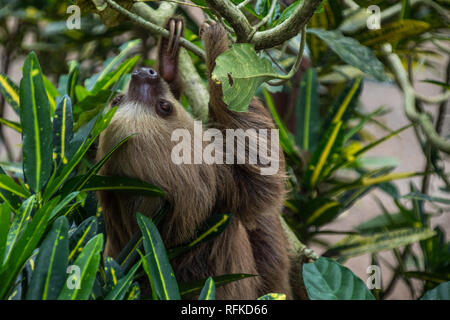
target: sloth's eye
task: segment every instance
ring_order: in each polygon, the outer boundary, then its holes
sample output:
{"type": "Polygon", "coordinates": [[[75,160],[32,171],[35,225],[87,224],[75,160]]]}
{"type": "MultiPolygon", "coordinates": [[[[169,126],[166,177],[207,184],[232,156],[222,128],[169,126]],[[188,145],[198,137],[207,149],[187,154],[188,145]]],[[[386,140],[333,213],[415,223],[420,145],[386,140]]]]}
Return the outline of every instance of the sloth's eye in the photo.
{"type": "Polygon", "coordinates": [[[171,103],[165,100],[159,100],[157,104],[156,109],[157,113],[161,116],[167,116],[171,114],[173,110],[173,107],[171,103]]]}

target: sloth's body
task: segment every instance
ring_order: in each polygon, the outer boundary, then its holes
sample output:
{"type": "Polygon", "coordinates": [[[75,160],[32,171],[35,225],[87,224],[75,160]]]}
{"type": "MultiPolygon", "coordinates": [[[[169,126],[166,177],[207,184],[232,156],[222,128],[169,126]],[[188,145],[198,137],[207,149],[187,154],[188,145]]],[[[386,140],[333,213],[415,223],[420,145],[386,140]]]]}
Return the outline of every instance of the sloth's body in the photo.
{"type": "MultiPolygon", "coordinates": [[[[174,164],[171,159],[172,148],[178,143],[170,141],[174,129],[187,129],[194,138],[194,120],[178,101],[180,90],[176,68],[177,48],[172,38],[160,44],[160,62],[159,73],[151,69],[141,69],[133,74],[128,94],[123,98],[111,123],[100,138],[98,157],[102,157],[119,141],[134,133],[138,133],[116,151],[103,168],[101,174],[134,177],[159,186],[165,190],[172,208],[160,223],[159,228],[166,247],[171,248],[191,240],[201,223],[214,213],[233,213],[231,223],[222,234],[213,240],[202,244],[172,261],[177,281],[192,281],[212,276],[236,273],[256,274],[260,276],[238,281],[218,288],[215,296],[219,299],[253,299],[270,292],[286,293],[290,297],[288,247],[279,217],[285,193],[283,153],[271,155],[271,161],[280,161],[278,174],[265,176],[260,174],[260,165],[238,164],[174,164]]],[[[213,25],[204,29],[202,37],[205,43],[209,76],[210,108],[209,125],[222,131],[226,129],[274,129],[270,115],[257,100],[253,99],[248,112],[232,112],[222,101],[221,86],[210,79],[217,56],[228,49],[227,37],[221,25],[213,25]]],[[[105,254],[115,257],[138,229],[135,214],[139,212],[150,217],[158,211],[164,203],[161,199],[111,192],[100,192],[100,198],[106,222],[107,240],[105,254]]],[[[168,22],[171,32],[176,25],[179,35],[181,22],[173,19],[168,22]]]]}

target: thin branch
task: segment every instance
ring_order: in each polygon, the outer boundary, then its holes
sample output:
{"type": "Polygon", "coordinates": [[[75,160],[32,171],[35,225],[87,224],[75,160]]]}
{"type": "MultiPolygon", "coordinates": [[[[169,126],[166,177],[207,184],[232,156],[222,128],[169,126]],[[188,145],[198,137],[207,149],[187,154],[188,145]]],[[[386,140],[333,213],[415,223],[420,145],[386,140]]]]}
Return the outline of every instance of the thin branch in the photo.
{"type": "Polygon", "coordinates": [[[439,95],[432,97],[425,96],[417,92],[415,92],[415,98],[425,103],[432,104],[440,104],[440,103],[448,101],[450,98],[450,90],[447,90],[447,91],[439,95]]]}
{"type": "Polygon", "coordinates": [[[243,1],[236,6],[238,7],[236,8],[241,9],[251,2],[253,1],[251,0],[245,0],[243,1]]]}
{"type": "Polygon", "coordinates": [[[436,131],[430,117],[426,114],[417,112],[415,104],[416,104],[416,99],[414,90],[403,67],[400,57],[392,52],[392,47],[389,43],[382,46],[382,51],[386,56],[389,65],[397,80],[399,85],[403,91],[404,97],[405,111],[406,115],[414,124],[418,124],[420,126],[428,140],[434,147],[446,153],[450,153],[450,142],[440,136],[436,131]]]}
{"type": "Polygon", "coordinates": [[[297,35],[299,31],[306,25],[322,1],[323,0],[304,0],[295,10],[290,17],[275,27],[268,30],[257,32],[254,35],[251,40],[257,50],[261,49],[270,48],[281,44],[297,35]]]}
{"type": "Polygon", "coordinates": [[[278,78],[282,80],[272,82],[268,82],[269,85],[274,86],[278,86],[282,84],[293,77],[296,73],[300,67],[304,52],[306,40],[306,26],[304,26],[301,32],[300,48],[295,62],[294,65],[287,75],[280,75],[278,78]]]}
{"type": "MultiPolygon", "coordinates": [[[[126,16],[138,25],[148,30],[154,34],[162,36],[166,38],[170,38],[170,32],[167,30],[153,23],[149,22],[145,20],[139,16],[127,10],[118,4],[113,0],[105,0],[113,9],[121,13],[126,16]]],[[[204,51],[189,41],[181,37],[179,41],[180,41],[180,45],[184,47],[203,59],[205,59],[205,55],[204,51]]]]}
{"type": "Polygon", "coordinates": [[[276,6],[278,2],[277,0],[273,0],[271,4],[271,6],[267,15],[260,21],[254,26],[254,29],[259,29],[260,27],[265,25],[269,20],[273,14],[275,10],[276,6]]]}
{"type": "Polygon", "coordinates": [[[246,17],[230,0],[206,0],[207,4],[223,17],[231,26],[236,34],[237,38],[237,42],[249,42],[249,36],[253,33],[253,29],[246,17]]]}
{"type": "MultiPolygon", "coordinates": [[[[195,7],[203,9],[210,9],[207,7],[203,6],[192,3],[184,2],[185,1],[169,0],[162,0],[166,2],[171,2],[179,5],[183,5],[188,6],[195,7]]],[[[161,0],[137,0],[137,2],[158,2],[161,0]]]]}

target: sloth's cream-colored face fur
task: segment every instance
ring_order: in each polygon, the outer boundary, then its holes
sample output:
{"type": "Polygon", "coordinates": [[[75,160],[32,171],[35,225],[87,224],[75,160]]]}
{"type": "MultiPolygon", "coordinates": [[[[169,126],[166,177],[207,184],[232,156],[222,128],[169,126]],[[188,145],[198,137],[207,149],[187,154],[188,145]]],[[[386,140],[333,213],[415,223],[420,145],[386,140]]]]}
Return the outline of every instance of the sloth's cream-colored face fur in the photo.
{"type": "MultiPolygon", "coordinates": [[[[171,150],[178,143],[171,140],[172,132],[176,129],[187,129],[194,135],[194,119],[174,97],[170,90],[169,86],[153,69],[139,69],[133,73],[127,94],[123,97],[109,126],[101,135],[97,155],[99,159],[109,152],[115,145],[128,136],[136,134],[116,151],[102,169],[100,173],[104,175],[132,177],[145,181],[160,187],[166,191],[168,200],[175,208],[171,219],[167,220],[166,228],[178,230],[177,235],[170,239],[175,242],[179,242],[192,236],[193,229],[182,227],[187,224],[197,224],[204,220],[214,204],[215,194],[210,192],[216,188],[216,179],[215,172],[212,166],[204,165],[174,164],[171,160],[171,150]],[[184,219],[183,212],[188,208],[197,207],[199,215],[184,219]],[[186,188],[198,190],[188,201],[185,196],[186,188]],[[155,79],[150,77],[156,74],[155,79]]],[[[153,212],[157,211],[162,204],[162,200],[157,198],[138,198],[141,200],[131,199],[128,206],[133,206],[132,211],[149,215],[153,212]]],[[[129,233],[133,232],[134,227],[129,225],[129,233]]],[[[127,220],[123,216],[123,224],[127,220]]]]}

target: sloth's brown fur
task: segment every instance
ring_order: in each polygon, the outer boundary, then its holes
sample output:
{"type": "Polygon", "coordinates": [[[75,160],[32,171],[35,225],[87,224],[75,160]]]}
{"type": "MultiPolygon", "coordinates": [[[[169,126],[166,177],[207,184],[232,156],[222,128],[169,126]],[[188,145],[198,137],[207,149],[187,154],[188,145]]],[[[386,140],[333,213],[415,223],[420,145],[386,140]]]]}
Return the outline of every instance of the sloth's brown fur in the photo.
{"type": "MultiPolygon", "coordinates": [[[[210,242],[204,243],[175,259],[172,264],[178,281],[191,281],[217,275],[236,273],[258,274],[259,276],[231,283],[217,289],[216,299],[253,299],[270,292],[286,293],[290,298],[288,246],[279,217],[285,194],[284,159],[281,151],[271,157],[272,161],[279,161],[279,172],[274,175],[260,175],[260,165],[196,164],[174,164],[171,160],[171,150],[177,143],[171,141],[172,130],[183,128],[189,130],[193,138],[194,120],[173,95],[173,87],[164,80],[154,93],[173,103],[174,112],[166,118],[156,114],[154,107],[138,102],[126,96],[117,111],[111,123],[101,136],[97,156],[102,157],[118,142],[133,133],[139,133],[117,150],[101,171],[103,175],[126,176],[137,178],[159,186],[166,191],[172,210],[167,214],[158,227],[166,247],[170,248],[186,242],[192,238],[201,223],[214,213],[233,213],[232,222],[222,234],[210,242]]],[[[210,126],[220,130],[231,129],[274,129],[270,115],[257,99],[253,99],[248,112],[233,112],[223,103],[221,87],[210,78],[217,57],[229,48],[227,37],[222,26],[217,24],[203,28],[202,37],[205,43],[210,99],[210,126]]],[[[115,257],[138,229],[135,214],[139,212],[151,217],[163,204],[162,199],[125,194],[117,192],[101,192],[99,196],[104,213],[107,235],[105,254],[115,257]]]]}

